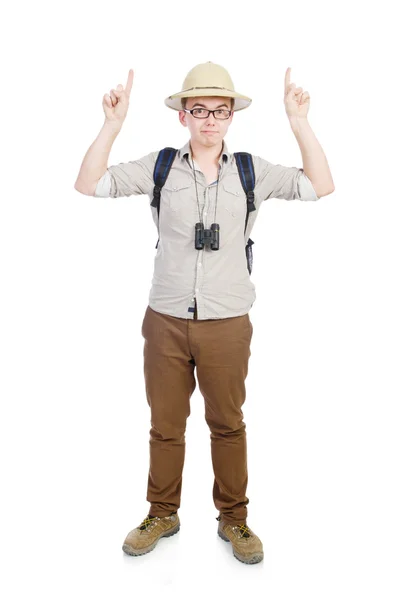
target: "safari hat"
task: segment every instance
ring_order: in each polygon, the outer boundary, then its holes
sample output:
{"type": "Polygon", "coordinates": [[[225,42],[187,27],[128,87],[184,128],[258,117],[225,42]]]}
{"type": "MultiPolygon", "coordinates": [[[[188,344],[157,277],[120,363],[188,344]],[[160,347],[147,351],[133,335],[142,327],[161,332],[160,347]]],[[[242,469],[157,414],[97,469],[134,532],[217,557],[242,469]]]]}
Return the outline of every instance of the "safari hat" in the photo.
{"type": "Polygon", "coordinates": [[[252,99],[235,91],[233,82],[227,70],[222,66],[209,61],[197,65],[189,71],[183,83],[181,91],[170,96],[165,99],[165,104],[170,108],[176,110],[183,110],[180,98],[198,97],[205,96],[230,97],[235,99],[234,111],[241,110],[250,106],[252,99]]]}

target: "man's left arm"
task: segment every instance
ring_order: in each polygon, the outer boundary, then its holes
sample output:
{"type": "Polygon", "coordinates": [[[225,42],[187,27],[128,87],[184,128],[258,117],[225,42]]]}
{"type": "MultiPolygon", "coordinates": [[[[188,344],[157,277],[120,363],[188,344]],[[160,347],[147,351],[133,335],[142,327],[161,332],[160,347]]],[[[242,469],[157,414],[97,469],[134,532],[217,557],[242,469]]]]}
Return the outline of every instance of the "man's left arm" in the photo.
{"type": "Polygon", "coordinates": [[[296,88],[295,84],[290,82],[290,68],[288,68],[285,75],[285,88],[284,101],[287,115],[293,132],[296,138],[301,151],[304,172],[311,182],[314,189],[318,197],[324,196],[333,192],[335,188],[332,177],[325,154],[312,129],[308,121],[307,116],[310,99],[308,92],[302,92],[302,88],[296,88]]]}

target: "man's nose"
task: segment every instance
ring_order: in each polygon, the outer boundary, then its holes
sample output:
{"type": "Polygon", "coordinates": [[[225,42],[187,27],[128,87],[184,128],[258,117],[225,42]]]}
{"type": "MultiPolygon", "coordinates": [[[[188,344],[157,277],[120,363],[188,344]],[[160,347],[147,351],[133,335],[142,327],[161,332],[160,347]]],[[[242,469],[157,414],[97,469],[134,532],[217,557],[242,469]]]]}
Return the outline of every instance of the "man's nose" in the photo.
{"type": "Polygon", "coordinates": [[[214,114],[215,113],[210,113],[208,117],[207,118],[207,124],[209,123],[216,124],[216,120],[214,114]]]}

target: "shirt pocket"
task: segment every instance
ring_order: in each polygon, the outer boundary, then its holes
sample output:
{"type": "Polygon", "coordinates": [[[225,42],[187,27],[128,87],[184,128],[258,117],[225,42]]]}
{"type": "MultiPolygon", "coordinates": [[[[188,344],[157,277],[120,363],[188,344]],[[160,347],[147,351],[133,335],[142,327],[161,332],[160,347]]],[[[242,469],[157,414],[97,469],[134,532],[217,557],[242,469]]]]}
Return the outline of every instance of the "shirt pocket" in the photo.
{"type": "Polygon", "coordinates": [[[238,218],[246,214],[246,198],[245,194],[242,189],[238,189],[233,185],[229,183],[223,183],[222,185],[224,193],[224,201],[222,204],[226,212],[234,218],[238,218]]]}
{"type": "Polygon", "coordinates": [[[193,189],[193,181],[185,179],[168,178],[163,187],[161,192],[160,209],[163,204],[175,215],[182,215],[190,212],[194,198],[192,197],[193,189]]]}

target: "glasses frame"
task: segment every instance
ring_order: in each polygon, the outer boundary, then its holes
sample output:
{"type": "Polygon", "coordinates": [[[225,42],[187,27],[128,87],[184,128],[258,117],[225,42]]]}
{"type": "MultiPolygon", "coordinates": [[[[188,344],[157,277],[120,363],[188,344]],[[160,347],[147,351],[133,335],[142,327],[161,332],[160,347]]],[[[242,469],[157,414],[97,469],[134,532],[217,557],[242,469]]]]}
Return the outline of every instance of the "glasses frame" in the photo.
{"type": "Polygon", "coordinates": [[[214,118],[218,120],[227,120],[230,118],[232,111],[227,109],[220,109],[220,108],[213,110],[207,109],[203,107],[197,107],[192,109],[188,109],[184,108],[183,110],[186,112],[190,113],[194,118],[201,119],[205,119],[209,117],[212,112],[214,114],[214,118]],[[220,118],[215,116],[215,112],[219,110],[228,110],[229,114],[225,119],[220,118]],[[204,117],[198,117],[193,115],[193,111],[199,109],[208,111],[208,115],[204,117]]]}

